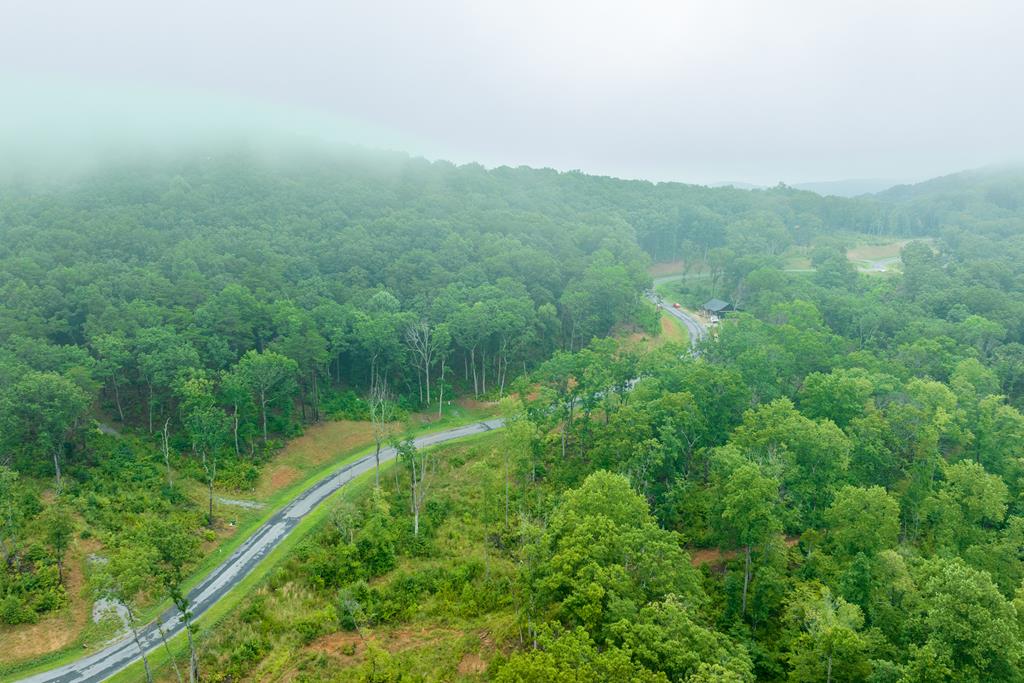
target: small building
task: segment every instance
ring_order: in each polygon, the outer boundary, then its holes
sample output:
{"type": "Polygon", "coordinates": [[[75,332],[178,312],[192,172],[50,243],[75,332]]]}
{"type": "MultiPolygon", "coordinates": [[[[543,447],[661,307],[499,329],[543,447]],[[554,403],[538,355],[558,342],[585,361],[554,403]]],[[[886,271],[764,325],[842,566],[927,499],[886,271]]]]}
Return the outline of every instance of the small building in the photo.
{"type": "Polygon", "coordinates": [[[730,303],[716,298],[713,298],[702,305],[701,309],[703,313],[716,320],[721,318],[727,313],[735,310],[734,306],[730,303]]]}

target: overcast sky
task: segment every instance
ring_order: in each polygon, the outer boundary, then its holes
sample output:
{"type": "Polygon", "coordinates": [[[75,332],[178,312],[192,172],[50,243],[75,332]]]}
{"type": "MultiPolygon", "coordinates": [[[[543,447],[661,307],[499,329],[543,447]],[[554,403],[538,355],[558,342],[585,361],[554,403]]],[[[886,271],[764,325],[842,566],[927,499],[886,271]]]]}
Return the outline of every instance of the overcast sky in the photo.
{"type": "Polygon", "coordinates": [[[280,133],[382,146],[460,162],[544,166],[620,176],[703,182],[731,180],[765,183],[856,178],[916,180],[965,168],[1024,159],[1024,39],[1024,3],[976,1],[695,1],[649,2],[466,1],[228,0],[0,0],[0,144],[70,149],[212,134],[222,136],[280,133]]]}

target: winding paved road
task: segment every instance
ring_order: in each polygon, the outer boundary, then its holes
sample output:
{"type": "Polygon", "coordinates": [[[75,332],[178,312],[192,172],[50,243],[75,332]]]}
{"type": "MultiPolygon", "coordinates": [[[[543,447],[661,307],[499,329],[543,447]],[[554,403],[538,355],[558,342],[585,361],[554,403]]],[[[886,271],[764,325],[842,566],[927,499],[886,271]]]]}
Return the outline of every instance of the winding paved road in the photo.
{"type": "MultiPolygon", "coordinates": [[[[328,497],[356,477],[374,469],[375,461],[371,454],[336,470],[304,491],[269,519],[229,557],[213,570],[188,596],[193,611],[193,620],[197,620],[218,601],[256,568],[259,563],[291,533],[301,520],[328,497]]],[[[126,635],[100,650],[64,666],[22,679],[23,683],[99,683],[121,671],[139,659],[139,649],[130,635],[126,635]]],[[[416,447],[426,447],[503,427],[503,419],[497,418],[415,438],[416,447]]],[[[706,328],[696,319],[664,302],[652,291],[646,295],[653,303],[681,321],[689,331],[690,343],[694,344],[706,335],[706,328]]],[[[168,640],[185,630],[178,611],[173,608],[160,615],[160,620],[168,640]]],[[[148,653],[161,646],[157,623],[153,622],[140,631],[140,641],[148,653]]],[[[390,447],[381,451],[381,462],[393,459],[397,451],[390,447]]]]}
{"type": "MultiPolygon", "coordinates": [[[[647,292],[647,298],[659,308],[681,321],[684,324],[688,331],[691,346],[695,346],[707,333],[707,329],[699,320],[682,310],[674,308],[671,304],[665,302],[661,296],[654,292],[647,292]]],[[[660,278],[656,283],[665,280],[669,278],[660,278]]]]}
{"type": "MultiPolygon", "coordinates": [[[[304,491],[262,525],[257,531],[188,594],[194,619],[198,619],[255,568],[265,556],[281,543],[310,512],[328,497],[354,478],[373,469],[376,461],[371,454],[338,469],[304,491]]],[[[98,683],[114,675],[139,659],[139,649],[129,634],[98,651],[70,664],[22,679],[26,683],[98,683]]],[[[497,418],[415,438],[417,447],[425,447],[503,427],[503,419],[497,418]]],[[[184,630],[177,610],[172,608],[159,617],[168,640],[184,630]]],[[[144,648],[149,652],[161,646],[158,625],[154,622],[140,631],[140,639],[144,648]]],[[[393,459],[397,451],[390,447],[381,451],[381,462],[393,459]]]]}

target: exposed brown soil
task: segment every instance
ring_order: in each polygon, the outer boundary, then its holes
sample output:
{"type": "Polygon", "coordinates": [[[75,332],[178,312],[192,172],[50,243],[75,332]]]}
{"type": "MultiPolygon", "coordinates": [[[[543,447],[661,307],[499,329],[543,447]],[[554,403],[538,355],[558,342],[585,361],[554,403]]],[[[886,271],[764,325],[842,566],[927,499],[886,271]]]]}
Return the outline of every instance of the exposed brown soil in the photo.
{"type": "Polygon", "coordinates": [[[723,551],[716,548],[702,548],[690,551],[691,559],[691,564],[696,567],[707,564],[717,566],[733,559],[737,556],[737,551],[733,550],[729,550],[723,551]]]}
{"type": "Polygon", "coordinates": [[[463,397],[456,400],[456,404],[465,409],[470,410],[482,410],[494,408],[499,404],[495,401],[483,401],[467,397],[463,397]]]}
{"type": "Polygon", "coordinates": [[[308,427],[303,435],[289,442],[272,460],[264,469],[255,488],[254,494],[257,499],[263,499],[298,480],[304,471],[313,469],[345,453],[372,442],[373,437],[372,424],[367,421],[356,421],[340,420],[313,425],[308,427]]]}
{"type": "MultiPolygon", "coordinates": [[[[725,563],[734,559],[739,556],[739,551],[735,550],[723,550],[716,548],[699,548],[688,551],[691,557],[691,562],[692,566],[697,567],[704,565],[711,565],[714,567],[722,567],[725,563]]],[[[790,548],[799,543],[799,537],[795,536],[789,536],[784,539],[785,546],[790,548]]]]}
{"type": "Polygon", "coordinates": [[[274,467],[268,474],[268,485],[270,491],[276,491],[286,487],[292,483],[298,478],[299,472],[293,467],[282,464],[274,467]]]}
{"type": "Polygon", "coordinates": [[[484,672],[487,666],[487,662],[481,658],[479,654],[473,653],[466,653],[459,663],[457,669],[460,674],[464,675],[479,674],[484,672]]]}
{"type": "Polygon", "coordinates": [[[321,637],[309,645],[308,649],[330,655],[338,655],[344,658],[355,660],[361,657],[365,648],[364,642],[357,633],[340,632],[321,637]],[[344,654],[348,651],[354,651],[352,655],[344,654]]]}
{"type": "Polygon", "coordinates": [[[415,629],[411,628],[401,628],[390,630],[372,631],[364,628],[362,638],[358,633],[340,632],[321,637],[309,645],[307,649],[323,653],[337,658],[346,665],[352,665],[360,663],[365,655],[366,643],[373,642],[392,653],[429,646],[459,634],[456,630],[440,628],[424,628],[415,629]]]}

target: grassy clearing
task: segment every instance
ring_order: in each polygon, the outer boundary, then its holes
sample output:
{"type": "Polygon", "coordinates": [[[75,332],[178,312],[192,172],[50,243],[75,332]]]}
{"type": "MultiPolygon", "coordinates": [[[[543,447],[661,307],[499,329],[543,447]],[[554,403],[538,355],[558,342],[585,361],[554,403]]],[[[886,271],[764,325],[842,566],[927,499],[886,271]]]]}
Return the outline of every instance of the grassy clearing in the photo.
{"type": "MultiPolygon", "coordinates": [[[[689,338],[688,330],[682,322],[663,311],[659,311],[659,327],[656,334],[652,336],[642,330],[636,331],[621,330],[614,336],[629,346],[639,347],[646,351],[657,348],[671,342],[687,345],[689,338]]],[[[644,304],[652,306],[654,304],[644,304]]]]}
{"type": "Polygon", "coordinates": [[[655,293],[659,295],[670,303],[678,296],[678,280],[672,280],[656,284],[654,288],[655,293]]]}
{"type": "MultiPolygon", "coordinates": [[[[342,420],[314,425],[307,427],[303,435],[289,442],[262,470],[258,481],[251,492],[251,498],[257,501],[265,500],[278,491],[302,479],[311,471],[315,471],[326,463],[334,460],[338,455],[364,446],[373,441],[372,422],[342,420]]],[[[401,430],[401,425],[394,425],[394,429],[401,430]]]]}
{"type": "MultiPolygon", "coordinates": [[[[836,236],[856,245],[847,250],[847,257],[862,272],[870,274],[890,274],[901,271],[900,251],[910,242],[917,241],[932,243],[932,238],[897,239],[856,233],[841,233],[836,236]]],[[[683,261],[653,263],[648,269],[648,273],[654,278],[657,292],[664,293],[661,288],[681,278],[685,267],[683,261]]],[[[809,255],[812,247],[804,246],[800,247],[792,246],[782,256],[782,269],[792,272],[814,272],[809,255]]],[[[685,278],[690,279],[706,277],[707,271],[698,265],[690,269],[685,278]]]]}
{"type": "Polygon", "coordinates": [[[685,306],[690,303],[689,298],[691,296],[683,291],[683,281],[678,280],[671,280],[660,283],[655,286],[655,292],[663,298],[665,302],[670,305],[678,302],[685,306]]]}
{"type": "Polygon", "coordinates": [[[902,271],[902,263],[900,257],[902,249],[911,242],[921,242],[931,245],[934,241],[930,238],[923,238],[892,240],[876,238],[863,238],[858,244],[847,251],[847,257],[857,268],[862,273],[877,275],[891,275],[902,271]]]}
{"type": "Polygon", "coordinates": [[[870,261],[896,257],[900,255],[901,250],[908,244],[913,241],[918,241],[920,240],[903,239],[894,241],[877,241],[860,243],[847,251],[847,257],[852,261],[857,261],[866,260],[870,261]]]}
{"type": "MultiPolygon", "coordinates": [[[[335,469],[371,452],[371,435],[364,440],[368,423],[341,421],[312,426],[303,435],[293,440],[264,466],[260,482],[265,495],[259,498],[241,495],[233,491],[214,491],[222,496],[259,501],[265,507],[254,509],[215,503],[215,515],[219,521],[214,539],[203,544],[204,557],[185,582],[186,590],[191,589],[247,539],[271,516],[299,493],[335,469]],[[273,472],[280,463],[295,473],[288,481],[278,481],[279,486],[273,487],[273,472]],[[337,445],[331,448],[332,439],[337,439],[337,445]]],[[[108,623],[94,624],[91,619],[91,599],[87,585],[86,554],[100,550],[97,542],[77,540],[69,556],[80,571],[69,592],[70,606],[34,624],[5,627],[0,632],[0,680],[15,680],[25,675],[68,663],[104,644],[114,635],[114,626],[108,623]]],[[[434,414],[414,414],[405,425],[395,425],[399,435],[404,430],[418,434],[440,431],[493,416],[496,410],[492,403],[457,401],[446,407],[441,419],[434,414]]],[[[205,506],[207,490],[198,482],[181,478],[179,483],[193,500],[205,506]]],[[[169,606],[169,601],[163,600],[140,611],[140,619],[147,622],[169,606]]]]}
{"type": "MultiPolygon", "coordinates": [[[[661,277],[677,275],[683,273],[686,266],[685,262],[681,260],[655,263],[648,267],[648,272],[652,277],[656,279],[661,277]]],[[[703,264],[698,262],[691,266],[688,272],[692,275],[699,275],[704,273],[706,268],[703,264]]]]}
{"type": "Polygon", "coordinates": [[[663,339],[663,343],[673,342],[685,345],[689,343],[689,334],[685,325],[674,316],[663,313],[660,320],[661,332],[659,339],[663,339]]]}

